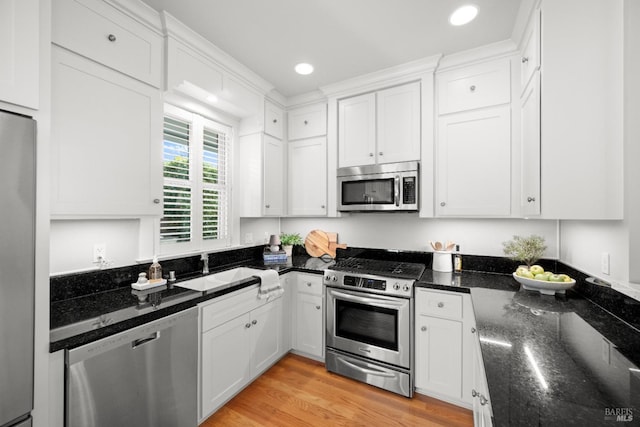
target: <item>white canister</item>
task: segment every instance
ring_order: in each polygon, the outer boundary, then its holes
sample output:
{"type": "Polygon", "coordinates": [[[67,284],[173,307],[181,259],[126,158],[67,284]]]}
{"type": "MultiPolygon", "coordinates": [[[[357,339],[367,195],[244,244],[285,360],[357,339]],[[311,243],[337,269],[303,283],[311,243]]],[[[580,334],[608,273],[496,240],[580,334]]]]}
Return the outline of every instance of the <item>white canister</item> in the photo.
{"type": "Polygon", "coordinates": [[[433,255],[433,259],[432,268],[434,271],[443,272],[450,272],[453,270],[452,265],[452,252],[448,251],[434,251],[433,255]]]}

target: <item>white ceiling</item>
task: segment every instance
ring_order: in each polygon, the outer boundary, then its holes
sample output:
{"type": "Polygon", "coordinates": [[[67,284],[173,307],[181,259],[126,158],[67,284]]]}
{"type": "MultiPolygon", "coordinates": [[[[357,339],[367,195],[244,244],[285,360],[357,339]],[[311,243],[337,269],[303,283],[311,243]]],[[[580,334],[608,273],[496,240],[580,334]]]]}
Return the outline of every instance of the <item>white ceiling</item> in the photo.
{"type": "Polygon", "coordinates": [[[156,10],[165,10],[275,86],[275,90],[286,97],[308,93],[329,84],[440,53],[445,54],[461,51],[510,38],[521,0],[472,0],[479,8],[478,18],[466,26],[454,27],[448,24],[448,16],[458,6],[469,3],[465,0],[143,0],[156,10]],[[292,68],[299,62],[309,62],[315,66],[315,72],[308,76],[298,76],[292,68]]]}

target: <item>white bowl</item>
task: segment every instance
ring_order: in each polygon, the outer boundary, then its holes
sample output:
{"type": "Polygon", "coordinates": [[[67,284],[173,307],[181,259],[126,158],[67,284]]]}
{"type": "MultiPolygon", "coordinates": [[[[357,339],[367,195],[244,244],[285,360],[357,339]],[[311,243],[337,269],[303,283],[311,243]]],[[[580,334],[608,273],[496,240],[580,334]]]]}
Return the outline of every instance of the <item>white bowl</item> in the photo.
{"type": "Polygon", "coordinates": [[[536,290],[545,295],[555,295],[556,293],[565,294],[566,289],[568,289],[574,286],[576,282],[574,279],[569,282],[554,282],[531,279],[519,276],[514,273],[513,274],[514,279],[520,283],[524,289],[529,290],[536,290]]]}

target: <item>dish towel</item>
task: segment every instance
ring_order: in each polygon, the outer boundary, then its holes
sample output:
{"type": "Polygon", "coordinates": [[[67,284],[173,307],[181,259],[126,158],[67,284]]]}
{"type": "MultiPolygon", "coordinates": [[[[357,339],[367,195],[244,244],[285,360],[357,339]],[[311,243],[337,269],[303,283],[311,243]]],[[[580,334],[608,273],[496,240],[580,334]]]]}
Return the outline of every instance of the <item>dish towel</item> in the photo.
{"type": "Polygon", "coordinates": [[[285,292],[281,285],[279,280],[279,276],[278,272],[274,270],[269,269],[260,272],[254,275],[254,277],[258,277],[260,280],[260,284],[258,296],[259,299],[274,299],[280,296],[285,292]]]}

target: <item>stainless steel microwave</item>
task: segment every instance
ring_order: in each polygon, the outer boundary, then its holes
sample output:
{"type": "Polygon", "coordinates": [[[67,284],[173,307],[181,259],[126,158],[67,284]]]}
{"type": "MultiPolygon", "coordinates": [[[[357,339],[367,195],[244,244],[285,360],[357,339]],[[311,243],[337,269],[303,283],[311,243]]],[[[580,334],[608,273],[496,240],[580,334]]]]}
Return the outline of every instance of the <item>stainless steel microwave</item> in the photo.
{"type": "Polygon", "coordinates": [[[417,211],[419,207],[419,162],[404,162],[402,163],[394,163],[353,167],[339,168],[337,172],[338,198],[338,211],[417,211]]]}

